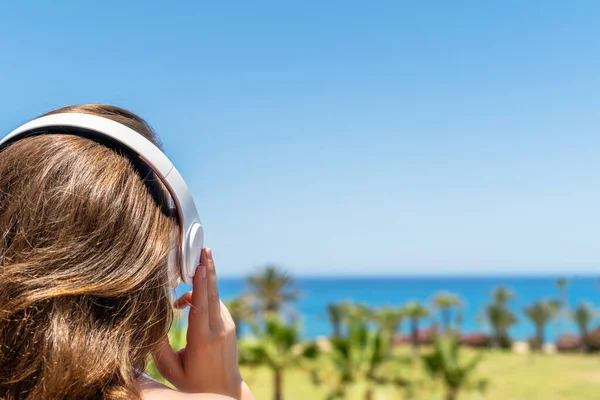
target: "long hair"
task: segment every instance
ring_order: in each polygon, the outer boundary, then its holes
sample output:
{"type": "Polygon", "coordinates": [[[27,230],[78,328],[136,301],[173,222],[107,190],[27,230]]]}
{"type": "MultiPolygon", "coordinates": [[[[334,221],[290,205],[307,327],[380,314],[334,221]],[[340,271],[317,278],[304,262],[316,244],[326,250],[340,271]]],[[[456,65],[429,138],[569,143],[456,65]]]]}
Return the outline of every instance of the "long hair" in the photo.
{"type": "MultiPolygon", "coordinates": [[[[109,399],[140,399],[137,381],[150,355],[167,333],[173,320],[168,268],[169,253],[173,248],[178,224],[163,211],[165,200],[155,194],[167,192],[149,173],[142,177],[133,163],[117,151],[92,140],[68,134],[49,134],[29,137],[12,143],[0,152],[0,400],[30,399],[109,399]]],[[[159,145],[158,140],[149,126],[136,115],[117,107],[102,105],[83,105],[63,108],[51,113],[74,112],[93,114],[109,118],[128,126],[159,145]]]]}

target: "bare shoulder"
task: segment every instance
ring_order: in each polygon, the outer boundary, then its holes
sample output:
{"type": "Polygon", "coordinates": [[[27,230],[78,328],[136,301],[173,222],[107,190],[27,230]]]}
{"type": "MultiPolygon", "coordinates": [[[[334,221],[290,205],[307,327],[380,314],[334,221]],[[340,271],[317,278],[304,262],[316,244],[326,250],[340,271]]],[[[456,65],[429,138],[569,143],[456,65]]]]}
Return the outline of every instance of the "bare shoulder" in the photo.
{"type": "Polygon", "coordinates": [[[140,380],[140,387],[143,400],[234,400],[231,398],[226,396],[214,394],[191,394],[178,392],[146,376],[142,376],[140,380]]]}
{"type": "Polygon", "coordinates": [[[191,394],[178,392],[166,387],[164,388],[160,388],[142,389],[142,399],[145,400],[234,400],[231,398],[226,396],[214,394],[191,394]]]}

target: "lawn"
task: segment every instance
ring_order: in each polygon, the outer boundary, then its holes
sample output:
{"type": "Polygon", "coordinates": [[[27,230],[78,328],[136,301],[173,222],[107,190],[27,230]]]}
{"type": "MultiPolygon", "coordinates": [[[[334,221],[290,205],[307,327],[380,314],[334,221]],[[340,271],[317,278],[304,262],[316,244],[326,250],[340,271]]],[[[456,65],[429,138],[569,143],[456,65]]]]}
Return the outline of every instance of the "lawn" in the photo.
{"type": "MultiPolygon", "coordinates": [[[[478,369],[478,375],[488,380],[489,384],[484,396],[474,392],[461,393],[458,399],[471,400],[589,400],[600,399],[600,356],[568,355],[538,355],[534,356],[490,351],[484,353],[484,358],[478,369]]],[[[287,371],[284,377],[284,400],[325,399],[327,389],[313,386],[307,373],[296,369],[287,371]]],[[[244,377],[253,391],[257,400],[272,400],[272,375],[267,369],[244,369],[244,377]]],[[[405,366],[405,375],[420,383],[420,387],[415,394],[414,400],[443,400],[443,393],[438,385],[430,381],[422,372],[422,368],[405,366]]],[[[404,399],[403,395],[391,388],[379,388],[375,395],[375,399],[404,399]]],[[[348,400],[363,399],[361,388],[355,387],[350,390],[348,400]]]]}

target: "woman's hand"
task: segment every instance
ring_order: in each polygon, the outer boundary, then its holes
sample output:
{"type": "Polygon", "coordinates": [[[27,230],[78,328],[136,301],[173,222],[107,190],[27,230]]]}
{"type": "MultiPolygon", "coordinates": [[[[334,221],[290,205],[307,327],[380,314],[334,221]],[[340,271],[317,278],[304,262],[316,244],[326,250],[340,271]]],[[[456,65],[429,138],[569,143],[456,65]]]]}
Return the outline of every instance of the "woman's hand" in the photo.
{"type": "Polygon", "coordinates": [[[167,339],[158,352],[153,357],[160,374],[179,390],[190,393],[210,393],[226,395],[238,399],[242,398],[243,381],[239,369],[235,325],[228,310],[221,301],[219,295],[214,262],[210,249],[204,249],[201,255],[200,266],[195,275],[193,283],[193,291],[185,294],[175,302],[174,306],[181,309],[190,306],[186,348],[175,353],[167,339]]]}

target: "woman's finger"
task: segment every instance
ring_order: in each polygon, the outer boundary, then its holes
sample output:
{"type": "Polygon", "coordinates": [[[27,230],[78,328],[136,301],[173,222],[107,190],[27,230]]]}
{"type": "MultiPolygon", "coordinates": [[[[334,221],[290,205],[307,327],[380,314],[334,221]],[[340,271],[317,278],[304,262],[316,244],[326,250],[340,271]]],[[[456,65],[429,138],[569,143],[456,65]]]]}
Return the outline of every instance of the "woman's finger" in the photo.
{"type": "Polygon", "coordinates": [[[206,253],[204,249],[201,254],[200,266],[197,270],[193,280],[192,302],[190,307],[188,320],[187,343],[192,346],[201,344],[203,340],[210,335],[209,315],[207,281],[207,267],[206,269],[207,262],[206,253]]]}
{"type": "Polygon", "coordinates": [[[175,386],[178,386],[183,377],[183,368],[181,364],[181,359],[173,350],[169,342],[168,338],[165,338],[158,349],[153,355],[153,359],[156,366],[161,375],[175,386]]]}
{"type": "Polygon", "coordinates": [[[216,274],[215,265],[212,255],[211,249],[206,249],[207,261],[207,283],[209,303],[209,321],[212,333],[222,332],[223,328],[223,320],[221,314],[221,305],[216,274]]]}
{"type": "Polygon", "coordinates": [[[235,324],[231,315],[229,311],[223,302],[221,300],[221,314],[224,325],[224,328],[230,327],[234,327],[236,325],[235,324]]]}
{"type": "Polygon", "coordinates": [[[173,307],[177,309],[183,309],[189,306],[191,306],[192,302],[192,293],[191,291],[184,294],[180,297],[173,303],[173,307]]]}

